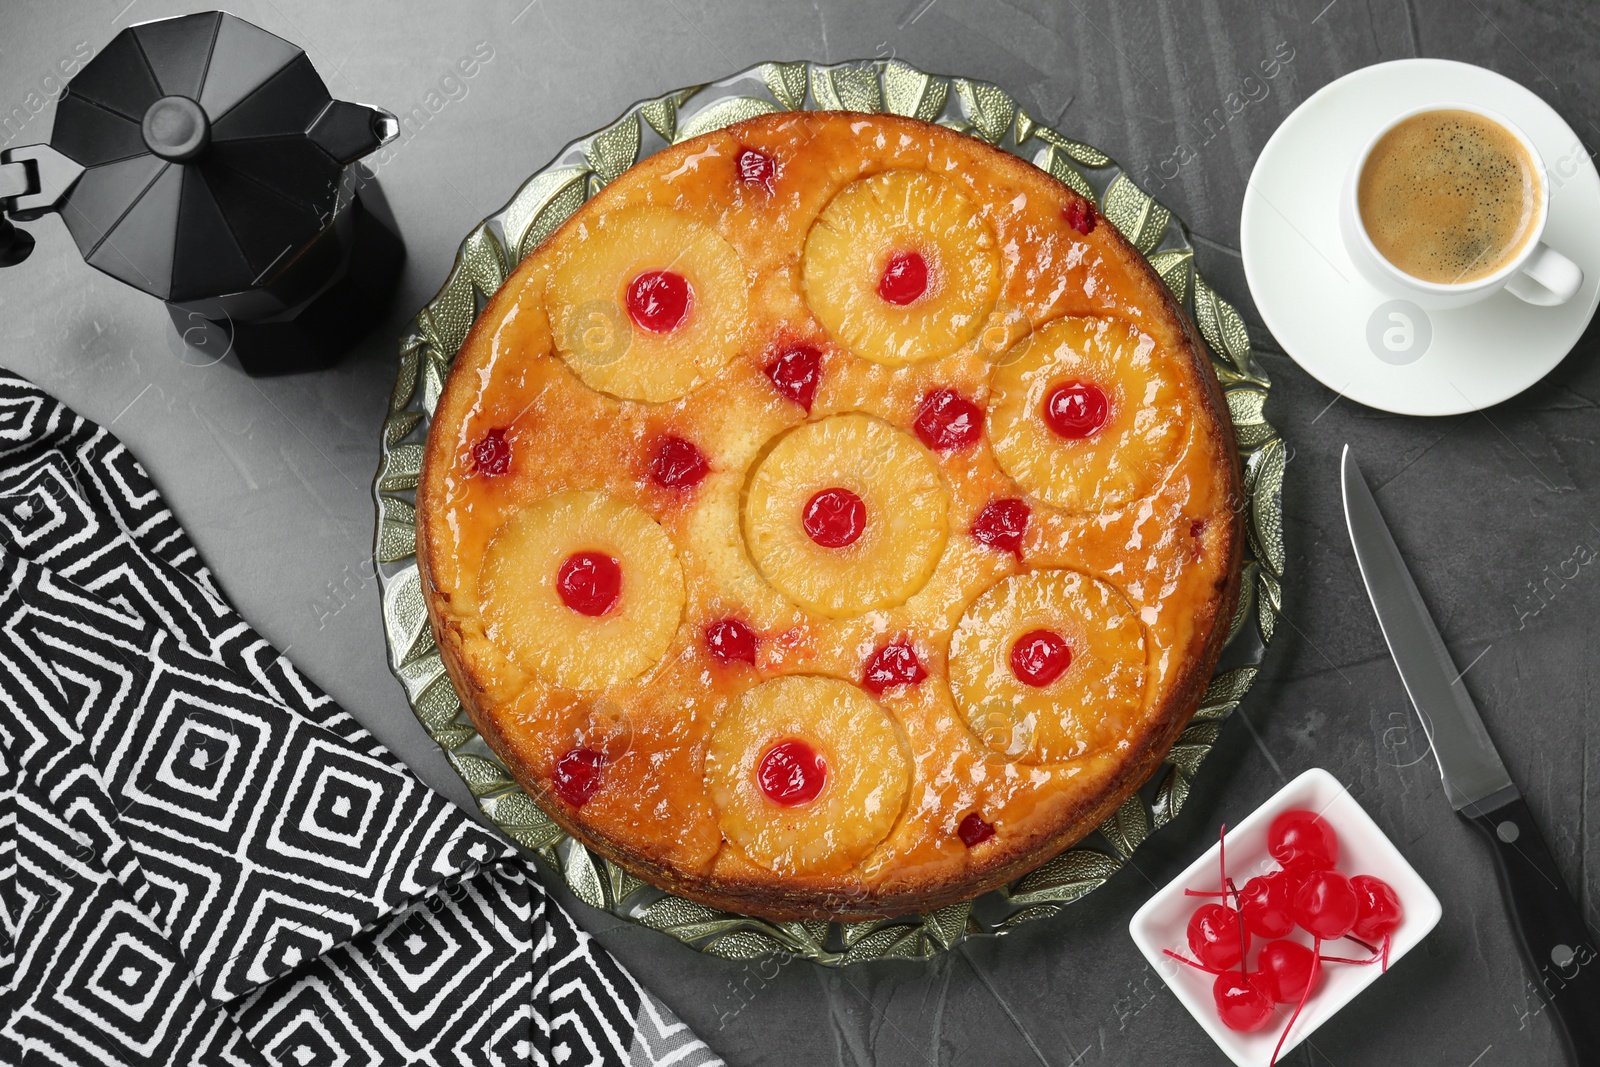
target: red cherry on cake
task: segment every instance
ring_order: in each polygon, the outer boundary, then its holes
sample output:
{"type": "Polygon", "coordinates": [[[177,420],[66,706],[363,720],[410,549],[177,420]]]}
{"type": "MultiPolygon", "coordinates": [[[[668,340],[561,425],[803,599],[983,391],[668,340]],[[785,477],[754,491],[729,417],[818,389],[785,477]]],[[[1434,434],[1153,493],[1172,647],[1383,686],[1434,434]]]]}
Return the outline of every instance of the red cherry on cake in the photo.
{"type": "Polygon", "coordinates": [[[1321,962],[1311,948],[1298,942],[1287,940],[1274,940],[1262,947],[1257,960],[1257,983],[1268,996],[1280,1003],[1298,1003],[1315,984],[1321,969],[1321,962]]]}
{"type": "Polygon", "coordinates": [[[968,848],[972,848],[994,836],[995,827],[983,819],[979,812],[972,812],[963,818],[957,828],[957,835],[968,848]]]}
{"type": "Polygon", "coordinates": [[[1357,937],[1369,942],[1375,942],[1391,934],[1403,920],[1404,910],[1393,888],[1380,878],[1368,875],[1358,875],[1349,879],[1357,897],[1357,917],[1351,932],[1357,937]]]}
{"type": "Polygon", "coordinates": [[[511,458],[511,450],[503,428],[495,428],[490,430],[472,446],[471,452],[474,472],[490,477],[504,475],[509,470],[511,458]]]}
{"type": "Polygon", "coordinates": [[[866,506],[858,495],[842,486],[821,490],[811,497],[802,510],[802,525],[808,537],[819,546],[834,549],[843,548],[855,542],[864,531],[867,520],[866,506]]]}
{"type": "Polygon", "coordinates": [[[557,571],[556,586],[558,596],[568,608],[586,616],[600,616],[611,610],[621,595],[622,573],[619,561],[603,552],[593,551],[581,551],[568,556],[557,571]]]}
{"type": "Polygon", "coordinates": [[[880,694],[892,686],[908,684],[917,684],[926,679],[927,673],[911,645],[904,641],[889,643],[875,651],[863,667],[862,686],[874,694],[880,694]]]}
{"type": "Polygon", "coordinates": [[[681,437],[667,435],[660,438],[649,466],[651,479],[657,484],[665,488],[683,490],[692,488],[704,479],[710,467],[704,454],[695,444],[681,437]]]}
{"type": "Polygon", "coordinates": [[[1070,647],[1060,635],[1048,629],[1038,629],[1025,633],[1013,643],[1009,656],[1009,663],[1014,676],[1025,684],[1034,687],[1044,687],[1055,681],[1071,665],[1072,655],[1070,647]]]}
{"type": "Polygon", "coordinates": [[[770,747],[760,759],[757,770],[757,781],[763,793],[776,804],[787,807],[793,807],[811,802],[820,794],[826,781],[827,769],[825,761],[809,744],[797,739],[786,739],[770,747]]]}
{"type": "Polygon", "coordinates": [[[1252,934],[1265,938],[1279,938],[1289,933],[1295,925],[1291,909],[1293,884],[1291,878],[1284,872],[1279,871],[1249,879],[1239,892],[1239,907],[1245,926],[1252,934]]]}
{"type": "Polygon", "coordinates": [[[603,772],[607,759],[604,753],[590,748],[578,748],[566,752],[557,762],[553,776],[553,790],[561,800],[573,807],[580,807],[593,797],[602,785],[603,772]]]}
{"type": "Polygon", "coordinates": [[[633,322],[642,329],[656,333],[670,332],[682,324],[688,314],[692,293],[687,279],[675,272],[664,270],[651,270],[638,275],[629,285],[626,292],[626,307],[633,322]]]}
{"type": "Polygon", "coordinates": [[[1068,202],[1063,211],[1063,218],[1072,228],[1081,234],[1087,235],[1094,230],[1096,222],[1096,213],[1094,207],[1086,200],[1079,197],[1075,197],[1068,202]]]}
{"type": "Polygon", "coordinates": [[[747,624],[737,618],[727,618],[710,623],[705,627],[704,636],[707,649],[712,658],[725,666],[737,662],[755,665],[760,638],[758,633],[747,624]]]}
{"type": "Polygon", "coordinates": [[[1337,870],[1311,870],[1304,873],[1292,901],[1292,913],[1298,924],[1321,940],[1335,940],[1351,932],[1358,917],[1359,907],[1358,896],[1349,879],[1337,870]]]}
{"type": "Polygon", "coordinates": [[[929,392],[923,399],[913,424],[917,437],[930,449],[943,452],[965,448],[979,440],[983,423],[983,413],[976,403],[953,390],[942,389],[929,392]]]}
{"type": "Polygon", "coordinates": [[[916,250],[900,250],[890,255],[879,281],[878,292],[883,301],[899,306],[909,305],[923,295],[928,288],[929,274],[927,263],[923,255],[916,250]]]}
{"type": "Polygon", "coordinates": [[[735,165],[741,182],[750,185],[760,185],[770,193],[776,171],[776,161],[772,156],[751,147],[741,147],[735,155],[735,165]]]}
{"type": "Polygon", "coordinates": [[[1248,945],[1248,935],[1242,930],[1238,912],[1222,904],[1213,903],[1200,906],[1191,917],[1187,927],[1188,943],[1196,958],[1207,967],[1215,971],[1226,970],[1238,965],[1248,945]]]}
{"type": "Polygon", "coordinates": [[[1273,1005],[1269,997],[1253,982],[1236,970],[1229,970],[1216,976],[1213,986],[1213,995],[1219,1016],[1225,1025],[1236,1031],[1247,1032],[1259,1029],[1266,1024],[1273,1014],[1273,1005]]]}
{"type": "Polygon", "coordinates": [[[786,348],[766,364],[764,372],[778,393],[803,407],[808,415],[811,411],[814,399],[821,377],[821,352],[811,345],[798,344],[786,348]]]}
{"type": "Polygon", "coordinates": [[[1072,440],[1087,438],[1099,431],[1106,423],[1109,411],[1109,401],[1101,388],[1091,383],[1072,381],[1056,385],[1048,394],[1043,405],[1043,418],[1051,430],[1062,438],[1072,440]]]}
{"type": "Polygon", "coordinates": [[[1283,812],[1273,820],[1268,832],[1268,851],[1285,870],[1297,872],[1332,868],[1338,863],[1339,847],[1336,833],[1328,822],[1313,812],[1298,809],[1283,812]]]}
{"type": "Polygon", "coordinates": [[[974,521],[970,529],[971,536],[982,544],[1013,555],[1020,561],[1022,557],[1022,546],[1031,510],[1023,500],[1014,498],[1004,498],[991,501],[985,506],[974,521]]]}

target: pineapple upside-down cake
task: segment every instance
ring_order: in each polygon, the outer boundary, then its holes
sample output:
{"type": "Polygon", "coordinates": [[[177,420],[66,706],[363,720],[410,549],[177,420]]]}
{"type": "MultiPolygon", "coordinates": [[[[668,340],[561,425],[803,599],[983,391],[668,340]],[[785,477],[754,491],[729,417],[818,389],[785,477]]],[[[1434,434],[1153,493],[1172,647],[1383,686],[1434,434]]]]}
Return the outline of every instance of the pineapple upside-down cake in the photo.
{"type": "Polygon", "coordinates": [[[785,113],[759,117],[663,150],[611,182],[523,261],[478,317],[435,410],[418,497],[420,562],[436,642],[471,719],[525,789],[566,831],[649,881],[706,904],[778,918],[860,917],[937,908],[1014,878],[1093,830],[1155,769],[1195,709],[1224,642],[1237,593],[1241,539],[1238,460],[1220,388],[1187,319],[1135,249],[1082,198],[1032,165],[958,132],[904,118],[844,113],[785,113]]]}

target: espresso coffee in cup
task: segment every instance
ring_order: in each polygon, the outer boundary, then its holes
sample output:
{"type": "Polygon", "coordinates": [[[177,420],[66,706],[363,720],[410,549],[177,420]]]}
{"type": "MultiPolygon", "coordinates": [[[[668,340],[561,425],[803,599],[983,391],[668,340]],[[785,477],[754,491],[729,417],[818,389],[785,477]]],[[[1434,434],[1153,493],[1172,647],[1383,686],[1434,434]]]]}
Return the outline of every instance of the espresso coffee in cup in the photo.
{"type": "Polygon", "coordinates": [[[1338,203],[1339,231],[1353,267],[1380,293],[1409,300],[1426,309],[1456,309],[1506,291],[1528,304],[1552,306],[1571,300],[1583,285],[1584,271],[1546,241],[1551,189],[1540,153],[1528,136],[1506,117],[1474,103],[1444,101],[1403,111],[1376,127],[1350,165],[1338,203]]]}
{"type": "Polygon", "coordinates": [[[1490,118],[1472,111],[1442,108],[1413,115],[1394,125],[1373,146],[1358,177],[1357,197],[1361,222],[1379,253],[1393,265],[1414,278],[1433,283],[1457,284],[1489,277],[1516,259],[1540,227],[1542,181],[1536,164],[1515,134],[1490,118]]]}

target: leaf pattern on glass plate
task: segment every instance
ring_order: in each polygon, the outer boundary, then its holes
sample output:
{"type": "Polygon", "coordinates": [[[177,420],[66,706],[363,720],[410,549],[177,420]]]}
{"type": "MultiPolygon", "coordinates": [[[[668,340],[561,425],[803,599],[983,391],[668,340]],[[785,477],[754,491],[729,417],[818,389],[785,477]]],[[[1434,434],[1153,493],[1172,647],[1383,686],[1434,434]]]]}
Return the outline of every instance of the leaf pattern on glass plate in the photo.
{"type": "Polygon", "coordinates": [[[1071,158],[1084,166],[1095,169],[1113,166],[1114,162],[1107,156],[1091,146],[1066,138],[1052,128],[1044,126],[1036,126],[1030,131],[1033,136],[1061,149],[1071,158]]]}
{"type": "Polygon", "coordinates": [[[1117,176],[1107,189],[1102,202],[1102,212],[1141,253],[1149,254],[1161,243],[1171,219],[1170,211],[1156,202],[1124,173],[1117,176]]]}
{"type": "Polygon", "coordinates": [[[587,156],[588,164],[600,186],[608,184],[637,161],[642,135],[638,114],[630,114],[615,125],[595,135],[592,139],[587,156]]]}
{"type": "Polygon", "coordinates": [[[800,110],[804,105],[809,77],[808,63],[803,62],[775,62],[764,64],[760,68],[764,82],[780,108],[787,110],[800,110]]]}
{"type": "Polygon", "coordinates": [[[886,112],[926,121],[933,121],[943,111],[948,95],[949,83],[943,79],[927,74],[899,61],[891,61],[885,66],[882,77],[886,112]]]}
{"type": "Polygon", "coordinates": [[[511,790],[486,800],[483,805],[484,810],[496,824],[526,848],[537,850],[553,845],[564,836],[564,831],[521,791],[511,790]]]}
{"type": "Polygon", "coordinates": [[[538,174],[523,185],[506,209],[503,230],[508,246],[515,249],[518,262],[546,240],[587,199],[587,182],[590,172],[585,168],[565,168],[538,174]]]}
{"type": "Polygon", "coordinates": [[[1093,202],[1099,202],[1094,189],[1065,152],[1054,146],[1050,146],[1045,151],[1042,167],[1055,178],[1067,185],[1080,195],[1093,202]]]}
{"type": "Polygon", "coordinates": [[[1167,285],[1180,304],[1188,300],[1194,255],[1191,249],[1178,249],[1160,252],[1150,255],[1148,259],[1152,267],[1167,285]]]}
{"type": "Polygon", "coordinates": [[[676,140],[682,141],[714,131],[758,115],[775,112],[780,109],[772,102],[756,97],[734,97],[717,101],[704,108],[683,123],[676,140]]]}
{"type": "Polygon", "coordinates": [[[1079,848],[1061,854],[1022,878],[1006,893],[1013,904],[1030,904],[1042,902],[1067,903],[1075,900],[1096,888],[1120,869],[1123,863],[1116,857],[1093,849],[1079,848]]]}
{"type": "Polygon", "coordinates": [[[1150,828],[1148,816],[1143,799],[1136,793],[1128,798],[1099,829],[1100,834],[1107,839],[1124,859],[1128,858],[1148,836],[1150,828]]]}
{"type": "Polygon", "coordinates": [[[952,81],[967,121],[972,124],[979,136],[993,144],[999,144],[1010,129],[1016,110],[1015,101],[1002,90],[992,84],[957,78],[952,81]]]}

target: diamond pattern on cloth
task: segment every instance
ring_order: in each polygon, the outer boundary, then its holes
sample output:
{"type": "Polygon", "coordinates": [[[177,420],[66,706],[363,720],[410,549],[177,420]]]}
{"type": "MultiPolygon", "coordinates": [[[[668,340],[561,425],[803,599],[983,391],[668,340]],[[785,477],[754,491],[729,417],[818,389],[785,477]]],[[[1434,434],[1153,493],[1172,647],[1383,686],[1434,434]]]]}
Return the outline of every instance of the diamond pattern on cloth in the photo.
{"type": "Polygon", "coordinates": [[[234,613],[144,471],[116,438],[11,374],[0,371],[0,1062],[83,1064],[672,1064],[692,1067],[721,1061],[546,896],[529,861],[421,782],[234,613]]]}

